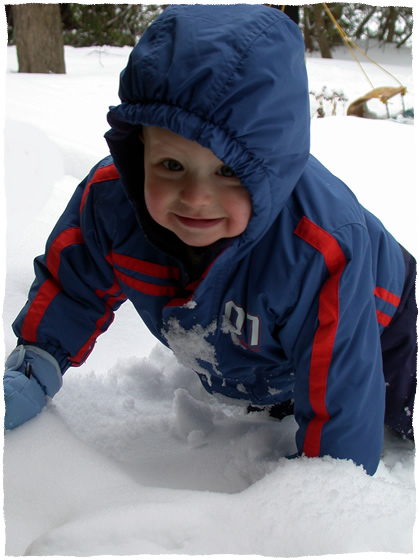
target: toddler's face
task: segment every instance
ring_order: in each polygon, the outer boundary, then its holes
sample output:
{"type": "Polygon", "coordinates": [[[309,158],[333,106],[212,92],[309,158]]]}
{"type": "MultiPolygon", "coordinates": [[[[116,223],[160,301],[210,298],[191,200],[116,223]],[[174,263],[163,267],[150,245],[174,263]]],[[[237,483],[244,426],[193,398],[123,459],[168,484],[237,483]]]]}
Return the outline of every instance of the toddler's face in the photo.
{"type": "Polygon", "coordinates": [[[208,246],[222,238],[230,238],[241,234],[246,229],[252,209],[250,196],[230,167],[226,166],[208,149],[195,142],[186,139],[169,131],[154,127],[143,127],[145,182],[145,200],[148,211],[154,220],[177,235],[187,245],[198,247],[208,246]]]}

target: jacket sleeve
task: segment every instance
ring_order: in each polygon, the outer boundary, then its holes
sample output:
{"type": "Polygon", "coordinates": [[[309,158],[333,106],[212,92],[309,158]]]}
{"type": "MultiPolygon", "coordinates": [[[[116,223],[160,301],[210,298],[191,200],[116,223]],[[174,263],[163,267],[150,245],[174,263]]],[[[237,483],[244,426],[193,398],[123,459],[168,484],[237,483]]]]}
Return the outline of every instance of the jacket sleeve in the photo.
{"type": "Polygon", "coordinates": [[[282,337],[295,365],[295,416],[299,426],[296,438],[299,453],[311,457],[328,455],[336,458],[349,459],[364,467],[368,474],[375,474],[382,452],[385,398],[385,384],[382,369],[380,335],[375,305],[372,257],[367,230],[359,225],[349,225],[332,235],[304,217],[295,232],[304,244],[303,250],[310,254],[310,263],[299,287],[299,302],[282,337]]]}
{"type": "Polygon", "coordinates": [[[104,225],[106,220],[100,216],[101,205],[93,194],[95,185],[117,180],[118,175],[114,166],[107,159],[94,168],[90,174],[77,188],[66,209],[53,230],[47,242],[45,254],[34,260],[35,280],[30,289],[27,303],[13,323],[13,328],[20,344],[30,344],[40,347],[55,357],[63,373],[68,367],[81,365],[93,349],[97,337],[109,327],[113,320],[114,312],[126,298],[115,278],[112,264],[106,260],[112,245],[104,225]]]}

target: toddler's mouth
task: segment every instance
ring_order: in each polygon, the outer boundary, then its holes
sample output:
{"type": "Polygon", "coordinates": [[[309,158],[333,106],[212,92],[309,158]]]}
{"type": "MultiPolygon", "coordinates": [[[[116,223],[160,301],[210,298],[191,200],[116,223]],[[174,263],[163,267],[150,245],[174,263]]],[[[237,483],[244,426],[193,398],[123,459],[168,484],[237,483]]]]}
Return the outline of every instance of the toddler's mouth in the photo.
{"type": "Polygon", "coordinates": [[[175,214],[176,217],[181,224],[187,227],[191,228],[204,229],[213,227],[218,224],[222,222],[224,218],[195,218],[187,217],[175,214]]]}

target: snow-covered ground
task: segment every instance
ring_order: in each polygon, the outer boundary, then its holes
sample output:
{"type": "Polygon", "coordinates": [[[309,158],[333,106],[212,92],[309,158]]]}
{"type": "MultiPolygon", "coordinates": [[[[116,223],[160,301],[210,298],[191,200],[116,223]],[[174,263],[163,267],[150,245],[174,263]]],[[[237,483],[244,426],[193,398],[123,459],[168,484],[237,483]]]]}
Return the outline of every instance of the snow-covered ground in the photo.
{"type": "MultiPolygon", "coordinates": [[[[387,433],[383,457],[376,475],[372,478],[350,462],[327,459],[282,459],[294,451],[295,422],[290,416],[280,423],[262,416],[246,415],[241,405],[207,396],[193,372],[178,364],[169,351],[156,343],[128,303],[121,308],[110,331],[102,336],[87,364],[66,373],[63,388],[38,418],[5,435],[4,468],[6,555],[75,556],[141,554],[233,554],[284,557],[366,552],[412,553],[415,512],[415,455],[412,444],[387,433]]],[[[117,103],[118,77],[131,49],[100,48],[66,49],[67,75],[18,75],[15,48],[7,48],[5,155],[7,218],[7,253],[4,316],[5,353],[10,353],[16,342],[9,325],[24,303],[32,277],[32,258],[43,251],[45,239],[78,182],[107,151],[102,135],[107,129],[106,116],[108,105],[117,103]]],[[[418,257],[416,203],[414,126],[393,121],[360,119],[344,116],[346,104],[337,108],[338,116],[313,120],[312,153],[349,184],[365,206],[374,212],[405,247],[418,257]]],[[[356,64],[343,47],[331,61],[308,55],[307,61],[311,91],[341,91],[350,102],[372,89],[356,64]]],[[[409,88],[404,102],[407,108],[415,104],[410,50],[378,49],[372,45],[368,53],[409,88]]],[[[364,65],[376,86],[395,85],[388,76],[370,63],[364,65]]],[[[399,112],[401,101],[394,99],[390,112],[399,112]]]]}

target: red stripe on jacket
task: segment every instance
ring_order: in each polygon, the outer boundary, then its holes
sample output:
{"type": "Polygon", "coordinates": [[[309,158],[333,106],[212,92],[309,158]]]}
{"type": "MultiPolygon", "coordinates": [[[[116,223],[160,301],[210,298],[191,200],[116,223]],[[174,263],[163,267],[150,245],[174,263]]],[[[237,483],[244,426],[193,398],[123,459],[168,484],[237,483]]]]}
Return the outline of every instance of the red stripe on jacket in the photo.
{"type": "Polygon", "coordinates": [[[144,293],[148,295],[157,296],[169,296],[173,297],[177,293],[178,289],[176,286],[172,286],[158,285],[142,281],[134,278],[123,273],[116,269],[113,270],[120,281],[137,291],[144,293]]]}
{"type": "Polygon", "coordinates": [[[65,230],[58,235],[51,245],[47,255],[47,268],[55,279],[59,282],[59,270],[61,255],[62,251],[69,246],[76,244],[84,244],[84,242],[81,231],[79,227],[74,227],[65,230]]]}
{"type": "Polygon", "coordinates": [[[30,306],[24,320],[21,331],[21,335],[24,340],[28,342],[37,342],[37,333],[38,327],[50,303],[61,290],[61,286],[53,279],[48,279],[42,284],[30,306]]]}
{"type": "Polygon", "coordinates": [[[391,292],[389,292],[383,288],[376,287],[373,292],[374,295],[379,298],[389,303],[395,307],[398,307],[400,303],[401,299],[397,296],[391,292]]]}
{"type": "MultiPolygon", "coordinates": [[[[94,292],[102,299],[104,299],[109,296],[109,299],[113,297],[116,301],[120,299],[121,296],[116,295],[122,292],[121,288],[116,277],[114,275],[114,279],[113,284],[110,288],[106,290],[102,290],[98,289],[94,292]]],[[[125,296],[121,299],[126,299],[125,293],[121,295],[125,296]]]]}
{"type": "Polygon", "coordinates": [[[386,327],[389,325],[392,319],[392,317],[385,313],[378,310],[376,310],[377,319],[378,323],[386,327]]]}
{"type": "Polygon", "coordinates": [[[328,376],[339,319],[339,285],[342,273],[346,265],[346,259],[338,243],[333,236],[312,222],[304,216],[295,230],[295,234],[319,251],[323,256],[329,273],[329,277],[320,291],[318,316],[319,324],[314,337],[309,376],[309,399],[315,414],[307,426],[303,448],[304,454],[310,457],[319,456],[322,430],[329,417],[325,402],[328,376]]]}
{"type": "MultiPolygon", "coordinates": [[[[385,289],[380,287],[376,287],[374,291],[374,295],[379,298],[397,308],[400,303],[400,298],[394,294],[385,289]]],[[[382,311],[376,310],[376,312],[378,323],[386,327],[391,323],[392,317],[382,311]]]]}
{"type": "Polygon", "coordinates": [[[180,276],[180,272],[178,268],[174,266],[172,267],[148,262],[143,260],[128,256],[119,254],[112,251],[110,257],[113,264],[114,265],[150,276],[163,279],[171,279],[178,280],[180,276]]]}
{"type": "Polygon", "coordinates": [[[114,280],[112,286],[107,290],[95,289],[95,294],[104,301],[106,308],[105,313],[95,322],[95,330],[83,346],[79,350],[76,355],[69,358],[73,366],[79,366],[86,360],[92,351],[96,340],[100,334],[102,334],[104,325],[109,321],[109,327],[113,320],[113,306],[117,303],[127,299],[126,295],[123,293],[116,277],[114,275],[114,280]]]}
{"type": "MultiPolygon", "coordinates": [[[[107,301],[105,313],[96,321],[96,326],[95,330],[84,345],[81,347],[75,356],[69,357],[69,359],[73,366],[78,366],[82,364],[87,358],[93,349],[95,341],[98,337],[103,331],[103,327],[109,320],[111,325],[113,318],[112,316],[113,312],[112,307],[108,305],[109,300],[107,301]]],[[[123,296],[122,299],[126,299],[123,296]]]]}
{"type": "Polygon", "coordinates": [[[60,259],[62,250],[71,245],[84,243],[81,233],[80,228],[76,227],[65,230],[59,234],[51,245],[47,255],[47,267],[53,278],[45,281],[40,288],[30,306],[23,322],[21,334],[22,338],[29,342],[37,343],[37,331],[40,323],[47,309],[57,294],[61,292],[62,287],[59,278],[59,271],[60,259]]]}
{"type": "Polygon", "coordinates": [[[389,303],[395,307],[398,307],[400,302],[400,298],[394,294],[385,289],[380,287],[376,287],[374,291],[374,295],[379,298],[389,303]]]}
{"type": "Polygon", "coordinates": [[[118,172],[114,164],[110,164],[110,165],[97,169],[94,174],[92,178],[87,185],[84,191],[81,202],[80,209],[80,214],[84,207],[86,199],[89,193],[90,189],[93,184],[103,182],[109,180],[114,180],[120,177],[118,172]]]}

